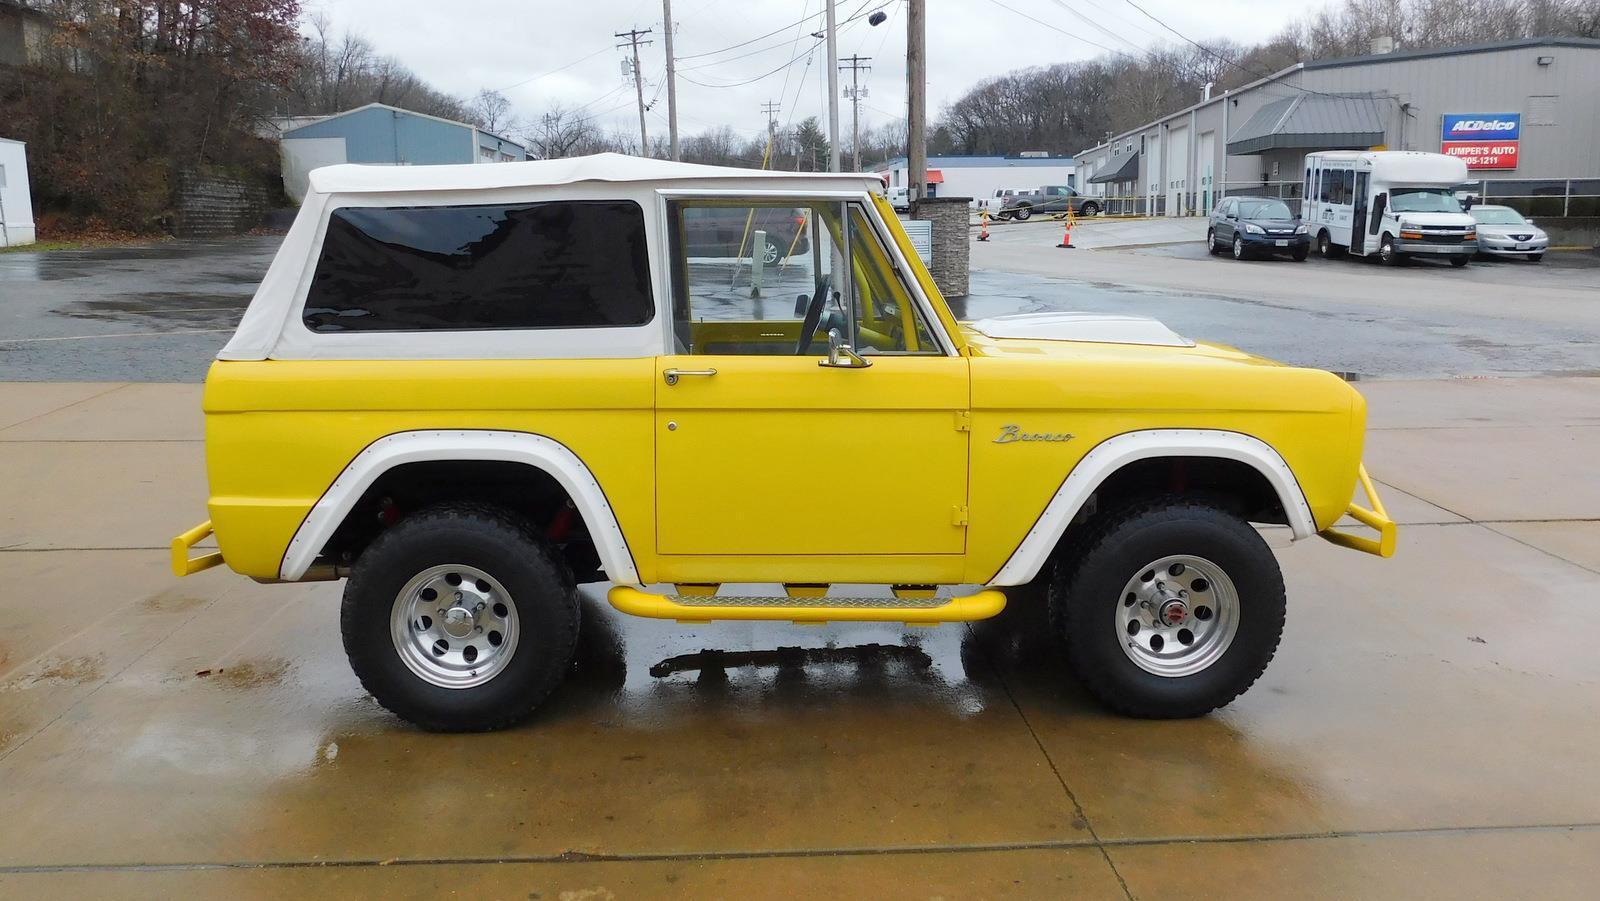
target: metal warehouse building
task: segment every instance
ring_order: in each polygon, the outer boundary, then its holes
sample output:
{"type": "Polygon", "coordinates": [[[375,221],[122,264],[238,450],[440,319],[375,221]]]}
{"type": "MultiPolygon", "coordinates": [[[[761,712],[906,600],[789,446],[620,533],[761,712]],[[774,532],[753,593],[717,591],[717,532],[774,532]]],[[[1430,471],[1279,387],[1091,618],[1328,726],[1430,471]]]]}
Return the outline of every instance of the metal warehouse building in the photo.
{"type": "Polygon", "coordinates": [[[285,120],[287,127],[279,137],[285,191],[297,203],[303,199],[311,169],[344,162],[395,165],[412,165],[520,161],[529,158],[523,145],[464,123],[418,113],[375,102],[344,112],[303,122],[300,118],[285,120]]]}
{"type": "Polygon", "coordinates": [[[1075,155],[1085,191],[1107,197],[1107,212],[1176,215],[1205,214],[1222,194],[1265,193],[1296,201],[1301,195],[1303,156],[1310,151],[1384,149],[1444,152],[1463,157],[1485,196],[1542,215],[1595,216],[1600,202],[1600,40],[1545,38],[1430,50],[1393,52],[1299,64],[1171,114],[1075,155]]]}

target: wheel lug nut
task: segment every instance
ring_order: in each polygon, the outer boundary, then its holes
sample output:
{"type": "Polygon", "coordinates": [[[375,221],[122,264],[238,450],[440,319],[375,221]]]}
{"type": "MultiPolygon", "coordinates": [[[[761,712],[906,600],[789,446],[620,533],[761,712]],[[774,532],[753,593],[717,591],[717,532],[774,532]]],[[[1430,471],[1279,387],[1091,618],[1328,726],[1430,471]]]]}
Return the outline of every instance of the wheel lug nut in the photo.
{"type": "Polygon", "coordinates": [[[463,595],[461,591],[454,592],[454,600],[459,601],[463,599],[463,595]]]}

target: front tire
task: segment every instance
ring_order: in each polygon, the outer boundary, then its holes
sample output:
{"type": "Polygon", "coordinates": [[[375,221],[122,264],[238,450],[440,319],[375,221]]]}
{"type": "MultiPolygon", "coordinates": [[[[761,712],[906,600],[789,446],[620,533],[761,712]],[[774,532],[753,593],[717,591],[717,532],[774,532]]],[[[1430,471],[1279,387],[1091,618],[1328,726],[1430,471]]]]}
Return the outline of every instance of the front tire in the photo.
{"type": "Polygon", "coordinates": [[[1081,215],[1086,216],[1095,216],[1100,212],[1100,208],[1098,204],[1092,201],[1084,203],[1080,211],[1081,215]]]}
{"type": "Polygon", "coordinates": [[[1403,262],[1403,255],[1396,250],[1393,239],[1390,235],[1384,234],[1381,239],[1379,251],[1379,259],[1384,265],[1397,266],[1403,262]]]}
{"type": "Polygon", "coordinates": [[[1543,259],[1544,253],[1534,253],[1528,255],[1528,259],[1530,262],[1537,263],[1543,259]]]}
{"type": "Polygon", "coordinates": [[[1325,259],[1331,259],[1336,258],[1339,254],[1338,246],[1331,241],[1331,237],[1327,231],[1323,231],[1319,233],[1317,244],[1318,244],[1318,254],[1325,259]]]}
{"type": "Polygon", "coordinates": [[[1246,253],[1242,239],[1236,235],[1233,240],[1231,247],[1232,256],[1236,260],[1242,260],[1246,258],[1246,253]]]}
{"type": "Polygon", "coordinates": [[[1469,258],[1461,256],[1450,257],[1450,265],[1454,268],[1462,268],[1468,265],[1469,261],[1469,258]]]}
{"type": "Polygon", "coordinates": [[[527,523],[498,507],[480,504],[444,504],[418,511],[382,533],[361,555],[345,588],[340,627],[351,666],[367,691],[385,708],[425,730],[450,732],[485,731],[508,727],[529,715],[562,680],[572,660],[579,623],[578,599],[572,574],[553,548],[536,536],[527,523]]]}
{"type": "Polygon", "coordinates": [[[1293,249],[1292,254],[1293,260],[1297,262],[1305,262],[1309,254],[1309,247],[1304,244],[1293,249]]]}
{"type": "Polygon", "coordinates": [[[1282,576],[1271,550],[1247,522],[1218,508],[1169,496],[1108,514],[1068,565],[1058,566],[1049,589],[1052,618],[1064,632],[1068,662],[1087,690],[1117,713],[1142,718],[1183,718],[1200,716],[1231,702],[1259,678],[1276,652],[1287,610],[1282,576]]]}
{"type": "Polygon", "coordinates": [[[1219,249],[1216,240],[1214,229],[1208,229],[1206,239],[1208,247],[1208,253],[1215,255],[1219,254],[1219,249]]]}
{"type": "Polygon", "coordinates": [[[1031,216],[1031,207],[1024,205],[1017,208],[1014,212],[1014,217],[1019,221],[1027,221],[1031,216]]]}

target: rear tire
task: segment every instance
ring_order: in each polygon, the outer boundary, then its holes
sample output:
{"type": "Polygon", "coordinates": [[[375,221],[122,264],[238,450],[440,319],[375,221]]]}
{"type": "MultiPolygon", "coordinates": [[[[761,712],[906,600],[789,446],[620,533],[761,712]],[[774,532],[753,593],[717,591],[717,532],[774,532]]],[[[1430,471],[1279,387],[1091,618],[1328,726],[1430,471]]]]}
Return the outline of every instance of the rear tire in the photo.
{"type": "Polygon", "coordinates": [[[1027,221],[1031,216],[1031,207],[1024,205],[1017,208],[1014,212],[1014,217],[1019,221],[1027,221]]]}
{"type": "Polygon", "coordinates": [[[1090,693],[1117,713],[1142,718],[1183,718],[1203,715],[1232,701],[1257,681],[1275,654],[1284,626],[1286,603],[1283,582],[1275,557],[1257,532],[1245,521],[1214,506],[1165,496],[1109,513],[1084,541],[1082,552],[1070,555],[1053,572],[1049,590],[1052,619],[1063,631],[1069,665],[1090,693]]]}
{"type": "Polygon", "coordinates": [[[359,557],[344,592],[340,627],[351,666],[367,691],[385,708],[425,730],[452,732],[485,731],[508,727],[529,715],[564,678],[573,656],[579,624],[579,606],[572,573],[553,548],[535,535],[527,523],[503,509],[485,504],[446,503],[416,512],[379,535],[359,557]]]}

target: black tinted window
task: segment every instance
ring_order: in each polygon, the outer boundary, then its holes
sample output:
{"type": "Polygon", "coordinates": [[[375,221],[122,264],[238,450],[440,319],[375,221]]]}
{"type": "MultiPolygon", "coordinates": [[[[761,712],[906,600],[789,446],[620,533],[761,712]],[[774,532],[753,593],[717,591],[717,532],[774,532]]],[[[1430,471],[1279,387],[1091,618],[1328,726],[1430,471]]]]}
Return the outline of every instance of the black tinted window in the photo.
{"type": "Polygon", "coordinates": [[[653,316],[643,212],[637,204],[624,201],[565,201],[511,205],[337,209],[331,216],[303,314],[305,325],[317,332],[559,328],[640,325],[653,316]]]}

